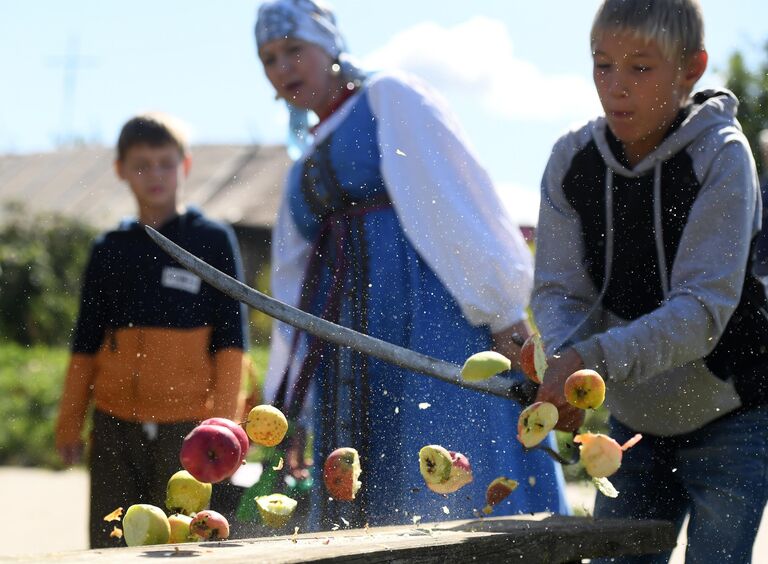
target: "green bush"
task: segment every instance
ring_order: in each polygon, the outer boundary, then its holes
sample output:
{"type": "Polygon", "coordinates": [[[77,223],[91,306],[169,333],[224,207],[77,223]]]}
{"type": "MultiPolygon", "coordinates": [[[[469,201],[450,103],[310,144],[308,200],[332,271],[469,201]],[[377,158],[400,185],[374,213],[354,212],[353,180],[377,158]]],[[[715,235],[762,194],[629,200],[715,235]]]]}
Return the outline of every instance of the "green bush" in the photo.
{"type": "Polygon", "coordinates": [[[3,222],[0,232],[0,332],[7,340],[26,345],[40,344],[55,345],[67,345],[79,304],[80,278],[88,257],[91,243],[96,233],[93,229],[80,222],[51,214],[34,216],[26,213],[21,204],[9,204],[3,211],[3,222]]]}
{"type": "MultiPolygon", "coordinates": [[[[28,346],[0,343],[0,442],[0,465],[31,466],[62,468],[54,445],[54,429],[62,387],[69,358],[69,351],[64,347],[28,346]]],[[[256,347],[251,351],[257,382],[260,386],[266,367],[268,353],[266,347],[256,347]]]]}
{"type": "Polygon", "coordinates": [[[54,448],[53,433],[62,383],[68,357],[67,349],[60,348],[48,348],[43,346],[27,347],[15,344],[0,345],[0,419],[3,423],[0,427],[0,465],[40,466],[57,468],[61,465],[54,448]]]}

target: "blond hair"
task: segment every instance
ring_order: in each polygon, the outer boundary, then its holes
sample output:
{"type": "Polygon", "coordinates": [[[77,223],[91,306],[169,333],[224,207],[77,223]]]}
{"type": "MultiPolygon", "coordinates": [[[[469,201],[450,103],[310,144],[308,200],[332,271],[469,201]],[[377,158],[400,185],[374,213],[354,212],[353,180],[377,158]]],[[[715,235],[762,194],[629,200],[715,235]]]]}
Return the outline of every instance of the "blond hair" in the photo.
{"type": "Polygon", "coordinates": [[[598,9],[593,21],[590,40],[593,48],[598,37],[605,33],[626,32],[637,38],[657,43],[663,55],[670,60],[684,60],[689,56],[704,49],[704,25],[701,7],[698,0],[604,0],[598,9]]]}

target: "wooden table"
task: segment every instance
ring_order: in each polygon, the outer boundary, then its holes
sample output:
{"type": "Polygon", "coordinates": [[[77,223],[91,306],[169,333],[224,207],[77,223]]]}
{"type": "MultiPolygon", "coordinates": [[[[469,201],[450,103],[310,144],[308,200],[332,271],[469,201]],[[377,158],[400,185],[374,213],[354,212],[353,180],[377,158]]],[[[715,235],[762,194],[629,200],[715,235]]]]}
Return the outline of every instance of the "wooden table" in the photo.
{"type": "Polygon", "coordinates": [[[623,555],[649,554],[674,549],[676,536],[672,523],[664,521],[636,521],[536,514],[531,516],[503,517],[403,526],[333,531],[321,533],[197,543],[82,551],[6,559],[0,558],[1,562],[70,563],[74,562],[119,564],[152,562],[155,558],[176,561],[235,564],[316,562],[347,563],[417,562],[421,563],[512,562],[551,564],[578,561],[582,558],[623,555]]]}

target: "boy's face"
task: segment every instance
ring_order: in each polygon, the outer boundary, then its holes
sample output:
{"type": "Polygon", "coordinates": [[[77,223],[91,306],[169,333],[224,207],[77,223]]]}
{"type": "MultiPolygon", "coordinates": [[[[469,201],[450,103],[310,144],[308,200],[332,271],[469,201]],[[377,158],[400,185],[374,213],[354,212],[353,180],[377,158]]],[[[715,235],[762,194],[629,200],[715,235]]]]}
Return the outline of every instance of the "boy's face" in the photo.
{"type": "Polygon", "coordinates": [[[684,63],[666,58],[655,41],[648,41],[625,32],[607,31],[597,36],[593,46],[593,76],[597,91],[609,125],[614,135],[623,143],[627,157],[634,166],[660,144],[689,94],[706,67],[706,52],[702,51],[693,55],[684,63]]]}
{"type": "Polygon", "coordinates": [[[323,49],[314,44],[293,38],[271,40],[260,48],[259,54],[266,76],[275,89],[278,96],[299,108],[311,110],[320,115],[324,115],[333,102],[334,89],[337,85],[331,72],[331,67],[334,61],[323,49]]]}
{"type": "Polygon", "coordinates": [[[170,143],[165,145],[155,146],[140,144],[129,147],[123,159],[116,162],[116,170],[118,177],[128,184],[136,199],[140,208],[161,211],[176,207],[177,190],[183,177],[188,173],[189,160],[182,157],[176,145],[170,143]]]}

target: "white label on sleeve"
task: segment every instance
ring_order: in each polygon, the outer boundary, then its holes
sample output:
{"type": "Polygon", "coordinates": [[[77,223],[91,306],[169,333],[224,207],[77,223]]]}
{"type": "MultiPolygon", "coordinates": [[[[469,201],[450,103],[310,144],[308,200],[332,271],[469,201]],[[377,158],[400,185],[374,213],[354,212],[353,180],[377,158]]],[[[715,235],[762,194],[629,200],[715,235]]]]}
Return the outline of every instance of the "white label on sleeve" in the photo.
{"type": "Polygon", "coordinates": [[[162,273],[161,282],[162,286],[184,291],[195,294],[199,293],[201,285],[201,279],[196,275],[184,269],[168,266],[163,269],[162,273]]]}

